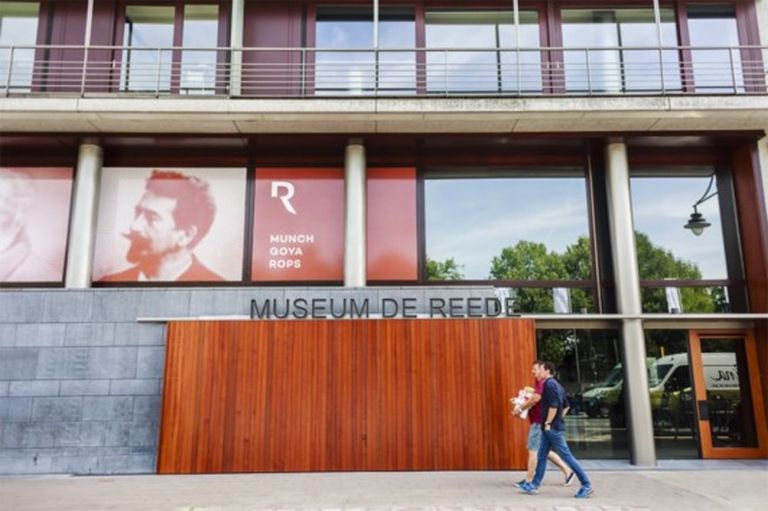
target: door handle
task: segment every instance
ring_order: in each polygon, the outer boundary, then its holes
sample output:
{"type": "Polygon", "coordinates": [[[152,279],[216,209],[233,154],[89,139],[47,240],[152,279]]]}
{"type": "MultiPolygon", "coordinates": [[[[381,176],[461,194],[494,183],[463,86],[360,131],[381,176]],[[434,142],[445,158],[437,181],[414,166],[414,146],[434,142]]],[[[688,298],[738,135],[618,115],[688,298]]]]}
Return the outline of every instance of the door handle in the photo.
{"type": "Polygon", "coordinates": [[[698,406],[699,414],[699,420],[710,420],[709,413],[709,404],[707,400],[701,400],[697,402],[698,406]]]}

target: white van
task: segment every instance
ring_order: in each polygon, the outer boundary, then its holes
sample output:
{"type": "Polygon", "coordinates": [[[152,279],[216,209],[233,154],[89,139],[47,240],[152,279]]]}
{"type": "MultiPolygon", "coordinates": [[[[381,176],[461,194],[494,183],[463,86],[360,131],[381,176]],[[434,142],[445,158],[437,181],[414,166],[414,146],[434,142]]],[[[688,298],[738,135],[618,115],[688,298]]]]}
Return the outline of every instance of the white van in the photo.
{"type": "MultiPolygon", "coordinates": [[[[690,382],[688,357],[688,353],[678,353],[659,358],[652,364],[649,373],[649,385],[652,395],[657,392],[682,390],[691,386],[690,382]]],[[[705,381],[705,389],[709,391],[739,391],[738,369],[734,353],[702,353],[702,359],[705,381]]]]}

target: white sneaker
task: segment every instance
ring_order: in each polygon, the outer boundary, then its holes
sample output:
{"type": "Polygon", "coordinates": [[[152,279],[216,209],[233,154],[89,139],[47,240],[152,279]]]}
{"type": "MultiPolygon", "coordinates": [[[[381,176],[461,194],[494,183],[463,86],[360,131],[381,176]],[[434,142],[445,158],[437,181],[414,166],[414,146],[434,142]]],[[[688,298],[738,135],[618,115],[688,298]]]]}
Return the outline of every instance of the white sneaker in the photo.
{"type": "Polygon", "coordinates": [[[571,485],[575,477],[575,473],[576,472],[572,471],[571,472],[567,477],[566,475],[565,480],[563,486],[567,487],[571,485]]]}

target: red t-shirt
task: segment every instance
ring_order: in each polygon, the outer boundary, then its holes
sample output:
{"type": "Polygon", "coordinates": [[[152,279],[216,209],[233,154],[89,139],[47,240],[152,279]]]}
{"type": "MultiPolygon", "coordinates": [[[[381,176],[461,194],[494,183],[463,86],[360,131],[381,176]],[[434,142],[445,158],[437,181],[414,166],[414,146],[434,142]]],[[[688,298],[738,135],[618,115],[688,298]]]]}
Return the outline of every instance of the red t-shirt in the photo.
{"type": "MultiPolygon", "coordinates": [[[[529,419],[532,424],[541,423],[541,403],[539,400],[533,407],[529,409],[528,414],[529,419]]],[[[540,396],[543,394],[544,385],[544,381],[536,381],[534,388],[534,393],[540,396]]]]}

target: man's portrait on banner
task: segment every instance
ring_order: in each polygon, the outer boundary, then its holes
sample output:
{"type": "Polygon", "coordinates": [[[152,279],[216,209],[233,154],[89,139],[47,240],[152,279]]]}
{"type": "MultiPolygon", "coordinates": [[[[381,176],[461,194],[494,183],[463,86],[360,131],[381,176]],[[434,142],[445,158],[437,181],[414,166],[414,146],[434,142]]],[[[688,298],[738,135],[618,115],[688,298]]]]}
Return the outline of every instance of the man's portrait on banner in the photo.
{"type": "Polygon", "coordinates": [[[238,280],[242,279],[242,263],[245,169],[126,169],[104,168],[94,271],[95,281],[102,282],[213,282],[238,280]]]}
{"type": "Polygon", "coordinates": [[[0,168],[0,283],[42,282],[62,282],[66,247],[72,179],[72,170],[68,168],[0,168]]]}

